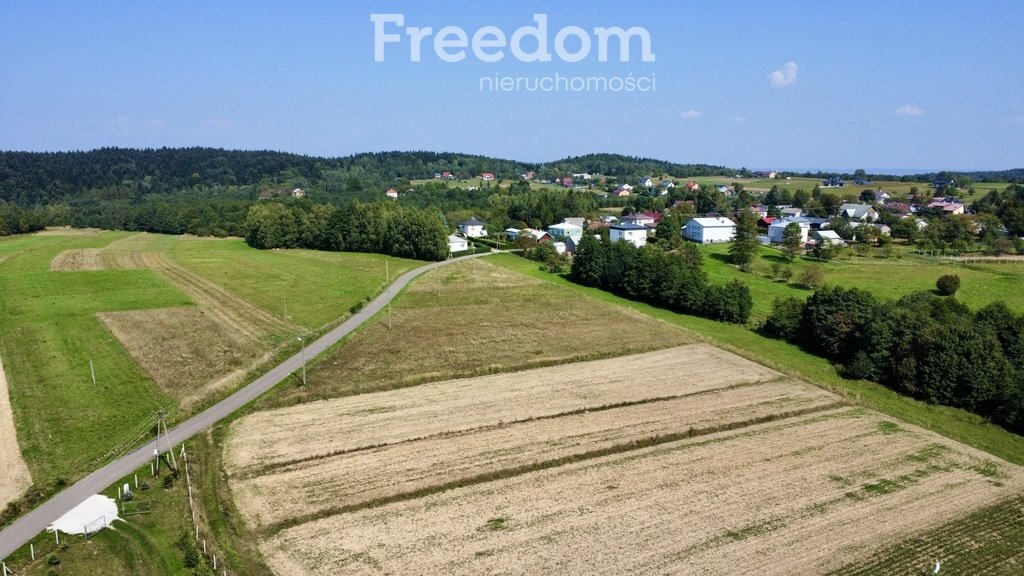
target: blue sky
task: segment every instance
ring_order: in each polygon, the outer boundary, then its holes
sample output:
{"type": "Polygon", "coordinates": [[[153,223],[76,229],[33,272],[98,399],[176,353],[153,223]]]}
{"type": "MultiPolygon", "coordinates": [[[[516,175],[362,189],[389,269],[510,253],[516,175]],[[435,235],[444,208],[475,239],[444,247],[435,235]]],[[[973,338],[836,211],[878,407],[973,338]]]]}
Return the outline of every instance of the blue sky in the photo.
{"type": "MultiPolygon", "coordinates": [[[[596,151],[759,169],[1002,169],[1024,166],[1024,3],[1018,0],[966,2],[563,2],[258,2],[0,2],[0,87],[0,150],[79,150],[106,147],[208,146],[243,149],[268,149],[327,156],[386,150],[457,151],[539,162],[596,151]],[[468,47],[463,62],[442,62],[432,43],[442,27],[457,26],[471,36],[483,26],[496,26],[509,39],[519,27],[535,25],[534,14],[547,14],[550,62],[520,62],[507,46],[500,62],[481,62],[468,47]],[[653,91],[481,91],[481,78],[522,77],[651,78],[653,91]],[[637,38],[626,62],[619,62],[614,41],[610,61],[598,62],[595,27],[642,27],[650,36],[654,62],[642,62],[637,38]],[[592,41],[590,55],[578,62],[563,61],[554,50],[555,36],[566,27],[580,27],[592,41]],[[370,14],[403,14],[405,27],[389,24],[384,32],[399,33],[402,41],[384,45],[384,61],[374,62],[374,27],[370,14]],[[434,33],[423,41],[420,62],[411,62],[408,28],[430,26],[434,33]]],[[[565,50],[580,50],[580,40],[568,33],[565,50]]]]}

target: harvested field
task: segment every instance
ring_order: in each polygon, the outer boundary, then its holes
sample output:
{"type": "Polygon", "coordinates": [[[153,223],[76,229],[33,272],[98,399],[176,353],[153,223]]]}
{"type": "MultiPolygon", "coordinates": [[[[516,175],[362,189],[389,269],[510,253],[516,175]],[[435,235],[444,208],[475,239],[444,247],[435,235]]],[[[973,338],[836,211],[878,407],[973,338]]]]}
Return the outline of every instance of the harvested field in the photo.
{"type": "Polygon", "coordinates": [[[284,389],[262,403],[264,409],[365,392],[416,385],[427,382],[505,372],[638,353],[691,343],[696,339],[691,334],[648,316],[574,293],[563,287],[553,286],[477,259],[456,264],[419,277],[393,304],[390,331],[386,316],[364,327],[350,341],[316,364],[309,374],[307,386],[284,389]]]}
{"type": "Polygon", "coordinates": [[[4,508],[10,502],[18,498],[31,485],[31,476],[22,456],[16,433],[11,406],[9,399],[7,382],[1,359],[0,362],[0,509],[4,508]]]}
{"type": "Polygon", "coordinates": [[[82,249],[71,249],[60,252],[50,263],[50,270],[61,272],[94,271],[102,270],[103,267],[100,255],[101,250],[94,248],[86,248],[82,249]]]}
{"type": "Polygon", "coordinates": [[[97,315],[125,348],[165,393],[179,401],[186,409],[200,397],[232,384],[242,377],[249,366],[260,360],[265,353],[259,341],[231,330],[202,308],[192,307],[173,308],[101,313],[97,315]]]}
{"type": "Polygon", "coordinates": [[[1022,470],[919,429],[895,424],[874,413],[854,408],[844,408],[685,440],[586,461],[315,520],[277,533],[262,546],[271,568],[281,575],[402,573],[414,566],[419,573],[472,574],[486,573],[575,574],[812,574],[826,572],[871,555],[886,544],[1019,493],[1024,486],[1022,470]]]}
{"type": "Polygon", "coordinates": [[[781,377],[777,372],[708,345],[697,344],[625,357],[422,385],[416,387],[317,402],[253,414],[233,423],[226,450],[226,462],[231,470],[271,466],[358,449],[513,422],[661,398],[671,398],[738,385],[772,381],[781,377]]]}
{"type": "Polygon", "coordinates": [[[655,438],[667,438],[680,433],[695,435],[742,425],[784,413],[807,412],[836,406],[836,398],[811,385],[789,382],[772,383],[720,389],[681,398],[648,402],[610,409],[502,425],[436,436],[251,472],[244,478],[233,477],[232,487],[240,510],[254,529],[315,516],[334,510],[466,482],[483,476],[547,464],[655,438]]]}

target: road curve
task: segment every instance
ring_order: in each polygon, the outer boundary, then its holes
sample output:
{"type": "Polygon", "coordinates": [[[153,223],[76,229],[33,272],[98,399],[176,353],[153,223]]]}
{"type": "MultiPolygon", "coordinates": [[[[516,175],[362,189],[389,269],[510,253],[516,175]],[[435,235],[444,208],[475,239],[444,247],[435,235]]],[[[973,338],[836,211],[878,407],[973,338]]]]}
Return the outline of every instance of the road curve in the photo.
{"type": "MultiPolygon", "coordinates": [[[[146,464],[153,456],[153,442],[148,443],[89,474],[20,518],[0,532],[0,559],[4,559],[30,540],[63,515],[92,495],[97,493],[146,464]]],[[[303,355],[300,351],[223,400],[169,430],[170,445],[177,445],[208,428],[268,390],[302,367],[303,355]]],[[[307,361],[325,351],[384,308],[414,278],[433,269],[459,261],[488,255],[478,254],[427,264],[409,271],[400,276],[378,296],[341,324],[304,348],[307,361]]]]}

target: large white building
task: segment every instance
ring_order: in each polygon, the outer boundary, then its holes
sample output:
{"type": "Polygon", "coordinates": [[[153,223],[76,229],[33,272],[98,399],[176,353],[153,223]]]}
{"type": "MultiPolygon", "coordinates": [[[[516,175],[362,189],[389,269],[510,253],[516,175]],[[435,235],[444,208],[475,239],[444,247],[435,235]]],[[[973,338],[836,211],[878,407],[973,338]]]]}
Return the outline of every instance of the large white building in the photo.
{"type": "Polygon", "coordinates": [[[712,218],[692,218],[683,228],[683,236],[687,239],[704,244],[708,244],[726,242],[733,240],[736,234],[736,224],[727,218],[721,217],[714,217],[712,218]]]}
{"type": "Polygon", "coordinates": [[[647,237],[647,227],[640,225],[625,223],[609,225],[609,238],[612,243],[622,240],[632,243],[638,248],[646,245],[647,237]]]}

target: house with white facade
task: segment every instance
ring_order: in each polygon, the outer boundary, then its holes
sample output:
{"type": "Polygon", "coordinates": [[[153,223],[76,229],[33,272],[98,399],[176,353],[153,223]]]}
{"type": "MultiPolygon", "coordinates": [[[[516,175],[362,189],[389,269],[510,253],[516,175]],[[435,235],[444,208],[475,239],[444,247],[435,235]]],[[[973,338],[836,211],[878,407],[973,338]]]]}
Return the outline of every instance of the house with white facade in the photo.
{"type": "Polygon", "coordinates": [[[449,235],[448,239],[449,251],[451,253],[464,251],[469,249],[468,239],[457,235],[449,235]]]}
{"type": "Polygon", "coordinates": [[[568,237],[580,238],[583,234],[583,227],[572,224],[563,222],[563,223],[551,225],[547,228],[547,232],[551,237],[553,239],[562,240],[568,237]]]}
{"type": "Polygon", "coordinates": [[[647,227],[641,225],[626,223],[619,223],[609,226],[609,236],[610,242],[626,241],[631,243],[638,248],[646,245],[647,237],[647,227]]]}
{"type": "Polygon", "coordinates": [[[727,218],[721,217],[706,217],[704,218],[693,218],[683,227],[682,234],[686,239],[704,244],[727,242],[731,241],[736,235],[736,224],[727,218]]]}
{"type": "Polygon", "coordinates": [[[473,238],[478,237],[483,237],[487,236],[487,232],[485,228],[485,223],[474,218],[472,218],[463,222],[458,225],[461,232],[467,237],[473,238]]]}
{"type": "Polygon", "coordinates": [[[818,244],[826,242],[834,246],[845,246],[847,245],[846,241],[842,238],[833,230],[814,230],[810,232],[810,238],[814,240],[818,244]]]}
{"type": "Polygon", "coordinates": [[[810,223],[807,219],[800,217],[795,218],[780,218],[772,222],[768,229],[768,236],[771,243],[780,244],[783,242],[783,236],[785,228],[791,223],[795,223],[799,225],[801,230],[801,244],[807,244],[810,227],[810,223]]]}

